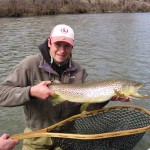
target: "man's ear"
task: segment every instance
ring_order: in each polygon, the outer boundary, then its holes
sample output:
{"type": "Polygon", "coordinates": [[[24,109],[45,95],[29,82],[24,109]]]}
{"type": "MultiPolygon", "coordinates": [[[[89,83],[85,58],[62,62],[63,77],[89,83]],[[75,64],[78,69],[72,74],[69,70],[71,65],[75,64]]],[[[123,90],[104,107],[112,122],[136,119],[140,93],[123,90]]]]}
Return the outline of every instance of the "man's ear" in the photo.
{"type": "Polygon", "coordinates": [[[52,39],[48,38],[48,46],[50,49],[51,45],[51,40],[52,39]]]}

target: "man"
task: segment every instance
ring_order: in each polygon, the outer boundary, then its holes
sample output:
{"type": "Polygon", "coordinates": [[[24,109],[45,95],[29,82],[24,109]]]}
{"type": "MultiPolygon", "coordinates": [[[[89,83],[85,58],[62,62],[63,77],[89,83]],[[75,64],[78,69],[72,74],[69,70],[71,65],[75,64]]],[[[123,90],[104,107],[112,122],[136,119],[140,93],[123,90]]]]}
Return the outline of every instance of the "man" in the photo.
{"type": "MultiPolygon", "coordinates": [[[[80,113],[80,109],[81,105],[77,103],[65,102],[61,104],[54,106],[52,105],[51,96],[53,92],[48,86],[52,80],[59,80],[63,83],[83,83],[87,75],[86,71],[81,65],[76,62],[72,60],[72,50],[74,46],[74,32],[72,28],[67,25],[62,24],[55,26],[51,32],[50,37],[42,44],[39,47],[41,54],[30,56],[21,61],[11,72],[4,82],[1,83],[0,88],[0,106],[23,106],[25,116],[26,124],[26,128],[24,132],[29,132],[35,130],[41,129],[52,125],[73,115],[80,113]],[[35,81],[41,81],[40,83],[35,85],[35,81]]],[[[29,150],[40,149],[44,150],[49,149],[53,150],[60,149],[54,144],[50,138],[34,138],[30,139],[25,139],[23,142],[23,150],[29,150]]],[[[108,102],[100,104],[94,104],[89,107],[89,110],[96,109],[100,108],[105,106],[108,102]]]]}
{"type": "Polygon", "coordinates": [[[13,150],[13,149],[19,142],[16,140],[10,138],[9,134],[3,134],[0,138],[0,150],[13,150]]]}

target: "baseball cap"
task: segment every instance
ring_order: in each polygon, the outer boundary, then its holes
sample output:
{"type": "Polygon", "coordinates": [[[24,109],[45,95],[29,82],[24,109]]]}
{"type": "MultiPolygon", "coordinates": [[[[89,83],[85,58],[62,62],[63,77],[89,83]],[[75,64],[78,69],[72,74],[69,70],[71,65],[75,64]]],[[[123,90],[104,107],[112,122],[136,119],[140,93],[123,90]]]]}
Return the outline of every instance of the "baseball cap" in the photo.
{"type": "Polygon", "coordinates": [[[50,36],[51,41],[52,43],[60,41],[63,41],[68,43],[72,45],[73,47],[74,45],[74,33],[73,29],[69,26],[64,24],[60,24],[56,26],[52,29],[50,36]]]}

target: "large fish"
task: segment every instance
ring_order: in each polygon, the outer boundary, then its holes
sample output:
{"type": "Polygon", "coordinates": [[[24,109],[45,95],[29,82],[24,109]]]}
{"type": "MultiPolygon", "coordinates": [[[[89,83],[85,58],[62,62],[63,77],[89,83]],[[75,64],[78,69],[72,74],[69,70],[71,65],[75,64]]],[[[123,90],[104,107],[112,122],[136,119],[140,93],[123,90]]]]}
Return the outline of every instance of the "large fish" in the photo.
{"type": "Polygon", "coordinates": [[[53,105],[55,105],[63,102],[67,100],[67,101],[79,103],[84,103],[82,110],[86,107],[91,103],[101,103],[109,100],[114,96],[116,95],[123,98],[128,97],[134,99],[143,99],[150,98],[150,96],[146,95],[142,95],[138,93],[138,90],[144,86],[142,83],[138,83],[133,81],[125,80],[108,80],[104,81],[91,83],[77,84],[63,84],[55,82],[48,87],[54,91],[54,95],[53,93],[52,98],[53,105]]]}

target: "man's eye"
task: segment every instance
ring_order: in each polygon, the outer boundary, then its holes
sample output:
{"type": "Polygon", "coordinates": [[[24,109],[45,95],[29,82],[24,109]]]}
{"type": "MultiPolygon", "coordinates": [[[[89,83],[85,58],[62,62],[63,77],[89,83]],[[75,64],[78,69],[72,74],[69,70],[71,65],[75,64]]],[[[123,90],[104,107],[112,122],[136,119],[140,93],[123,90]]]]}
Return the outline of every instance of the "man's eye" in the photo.
{"type": "Polygon", "coordinates": [[[71,46],[69,45],[65,45],[66,48],[69,48],[71,46]]]}
{"type": "Polygon", "coordinates": [[[73,47],[69,44],[66,44],[65,47],[68,48],[73,47]]]}
{"type": "Polygon", "coordinates": [[[57,46],[61,46],[61,44],[57,42],[54,44],[57,46]]]}

